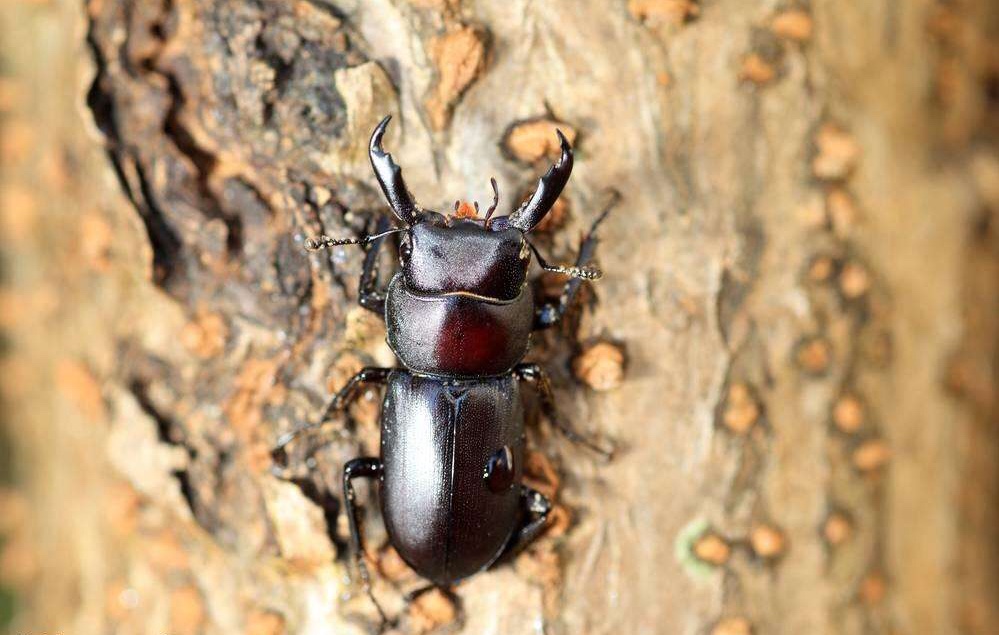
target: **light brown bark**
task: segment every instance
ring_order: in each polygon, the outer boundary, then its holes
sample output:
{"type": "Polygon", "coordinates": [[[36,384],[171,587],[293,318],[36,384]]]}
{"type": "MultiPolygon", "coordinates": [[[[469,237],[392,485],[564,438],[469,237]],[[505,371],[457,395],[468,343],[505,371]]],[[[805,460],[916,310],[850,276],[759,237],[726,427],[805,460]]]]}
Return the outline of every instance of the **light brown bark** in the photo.
{"type": "Polygon", "coordinates": [[[436,0],[6,2],[0,10],[2,176],[2,417],[15,469],[0,501],[1,583],[20,598],[12,633],[353,633],[375,628],[373,609],[347,577],[346,534],[337,485],[344,460],[378,451],[375,395],[292,452],[293,463],[313,455],[317,464],[294,483],[271,476],[269,451],[278,435],[315,416],[326,396],[363,363],[392,363],[381,325],[355,305],[360,251],[308,254],[300,247],[306,235],[359,233],[385,211],[365,157],[368,133],[385,113],[398,115],[386,142],[424,206],[448,209],[455,198],[489,201],[488,177],[499,180],[502,209],[514,206],[546,164],[551,122],[575,134],[576,166],[558,222],[538,234],[546,251],[565,261],[611,187],[624,201],[603,228],[599,259],[605,271],[570,327],[540,338],[531,355],[554,374],[560,407],[582,429],[616,441],[622,451],[607,465],[540,426],[531,433],[535,479],[556,493],[558,523],[523,557],[459,585],[453,622],[448,598],[430,595],[408,606],[401,595],[420,584],[387,554],[372,492],[364,491],[369,551],[381,570],[375,590],[403,634],[441,627],[461,633],[994,633],[999,631],[996,402],[999,161],[995,152],[996,8],[988,2],[666,0],[519,2],[436,0]],[[572,359],[593,342],[611,342],[627,353],[623,382],[609,391],[593,391],[573,371],[572,359]]]}

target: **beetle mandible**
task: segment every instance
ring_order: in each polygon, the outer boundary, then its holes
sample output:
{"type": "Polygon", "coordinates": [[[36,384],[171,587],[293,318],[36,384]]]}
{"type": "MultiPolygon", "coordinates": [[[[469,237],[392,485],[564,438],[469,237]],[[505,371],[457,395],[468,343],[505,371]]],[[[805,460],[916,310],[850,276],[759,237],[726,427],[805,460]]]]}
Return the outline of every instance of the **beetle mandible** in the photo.
{"type": "Polygon", "coordinates": [[[596,245],[595,230],[612,206],[605,208],[583,239],[575,266],[549,265],[526,236],[551,209],[569,178],[573,163],[572,147],[558,130],[561,156],[540,180],[533,194],[510,216],[493,216],[499,199],[495,179],[490,179],[495,199],[483,218],[456,218],[420,208],[406,187],[400,168],[382,148],[382,139],[391,117],[385,117],[373,131],[369,146],[370,163],[393,213],[405,226],[358,238],[322,238],[305,241],[309,249],[351,244],[368,246],[359,285],[359,304],[385,317],[388,342],[403,368],[364,367],[328,402],[319,421],[296,429],[280,438],[275,451],[281,450],[298,434],[318,427],[335,412],[345,408],[362,384],[379,384],[387,387],[382,405],[380,456],[355,458],[344,465],[342,486],[354,557],[365,591],[374,599],[362,554],[353,481],[358,478],[378,479],[382,514],[391,544],[410,567],[435,585],[447,586],[488,567],[505,554],[515,553],[542,532],[552,505],[542,494],[522,484],[525,435],[519,381],[535,382],[544,414],[567,437],[609,457],[609,453],[577,434],[556,415],[550,382],[538,364],[522,363],[533,331],[553,326],[563,317],[582,281],[600,278],[600,270],[588,264],[596,245]],[[536,306],[526,277],[532,253],[544,270],[570,276],[559,299],[536,306]],[[385,236],[400,232],[400,268],[384,291],[377,288],[377,252],[385,236]]]}

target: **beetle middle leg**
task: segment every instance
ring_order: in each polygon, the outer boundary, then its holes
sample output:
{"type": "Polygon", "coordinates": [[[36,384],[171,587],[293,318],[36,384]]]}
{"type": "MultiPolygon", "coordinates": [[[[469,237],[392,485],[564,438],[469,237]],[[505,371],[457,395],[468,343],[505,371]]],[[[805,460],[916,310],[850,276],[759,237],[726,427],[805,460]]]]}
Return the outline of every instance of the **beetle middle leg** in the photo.
{"type": "Polygon", "coordinates": [[[302,434],[322,427],[332,414],[341,410],[353,400],[358,395],[358,387],[362,384],[371,384],[384,385],[387,381],[390,374],[394,369],[379,367],[365,367],[351,378],[343,388],[334,395],[325,406],[320,417],[317,422],[303,425],[279,437],[271,454],[281,453],[288,444],[302,434]]]}
{"type": "Polygon", "coordinates": [[[524,363],[516,366],[513,370],[514,376],[521,380],[532,381],[537,387],[542,411],[549,420],[552,425],[568,438],[572,442],[580,444],[610,460],[613,455],[613,449],[606,449],[577,432],[558,415],[555,403],[554,396],[548,376],[542,368],[536,363],[524,363]]]}
{"type": "Polygon", "coordinates": [[[354,478],[367,478],[371,479],[380,478],[383,473],[383,465],[380,459],[372,457],[361,457],[350,460],[345,464],[343,472],[343,492],[345,508],[348,518],[352,551],[360,579],[364,590],[378,611],[383,626],[390,622],[373,594],[370,575],[364,560],[364,555],[359,527],[358,512],[355,502],[355,491],[352,482],[354,478]]]}

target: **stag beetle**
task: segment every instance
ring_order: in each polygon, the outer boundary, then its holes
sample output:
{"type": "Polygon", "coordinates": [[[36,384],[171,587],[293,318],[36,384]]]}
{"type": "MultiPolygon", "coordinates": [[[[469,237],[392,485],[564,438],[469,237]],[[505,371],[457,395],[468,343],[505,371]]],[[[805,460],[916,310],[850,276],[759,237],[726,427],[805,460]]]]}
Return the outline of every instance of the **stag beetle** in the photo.
{"type": "Polygon", "coordinates": [[[447,586],[490,566],[505,554],[514,553],[538,535],[544,527],[552,505],[542,494],[522,484],[525,435],[519,381],[535,382],[545,416],[569,438],[608,456],[608,452],[577,434],[557,417],[549,380],[538,364],[520,363],[529,346],[532,331],[553,326],[563,317],[582,280],[600,278],[600,270],[587,264],[596,246],[595,230],[612,206],[603,211],[583,239],[575,266],[549,265],[526,237],[552,207],[570,176],[574,156],[565,135],[557,131],[562,155],[541,179],[531,197],[509,216],[493,216],[499,197],[495,179],[491,179],[494,202],[483,217],[462,219],[419,208],[405,185],[400,168],[381,145],[390,117],[385,117],[373,131],[369,145],[370,162],[392,212],[406,226],[388,231],[383,221],[377,233],[361,238],[318,238],[305,241],[309,249],[351,244],[368,246],[359,283],[359,303],[385,317],[388,342],[404,368],[363,368],[329,401],[318,422],[295,429],[278,440],[278,451],[303,431],[317,428],[335,412],[345,408],[363,383],[387,386],[381,410],[381,456],[356,458],[344,465],[342,483],[353,553],[364,588],[371,597],[370,580],[362,555],[353,481],[358,478],[378,479],[382,513],[391,544],[418,574],[438,586],[447,586]],[[544,270],[570,276],[559,300],[536,306],[526,277],[532,253],[544,270]],[[399,251],[401,267],[384,290],[377,289],[377,252],[385,236],[402,233],[399,251]]]}

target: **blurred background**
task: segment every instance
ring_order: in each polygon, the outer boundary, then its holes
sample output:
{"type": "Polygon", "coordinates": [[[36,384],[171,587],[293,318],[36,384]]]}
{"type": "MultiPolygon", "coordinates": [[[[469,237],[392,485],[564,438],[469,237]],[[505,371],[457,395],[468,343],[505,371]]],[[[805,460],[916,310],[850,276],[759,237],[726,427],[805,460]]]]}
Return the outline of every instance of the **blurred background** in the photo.
{"type": "MultiPolygon", "coordinates": [[[[378,393],[368,393],[343,418],[291,448],[292,480],[272,476],[270,450],[279,435],[314,417],[324,400],[364,364],[393,365],[381,324],[355,305],[362,252],[350,247],[308,254],[305,237],[362,235],[387,213],[367,162],[367,136],[384,114],[396,115],[386,142],[422,205],[447,212],[458,199],[489,204],[489,176],[499,180],[501,215],[516,206],[555,157],[555,127],[565,131],[577,151],[572,181],[536,237],[549,260],[567,261],[613,187],[624,199],[603,227],[598,258],[605,272],[560,331],[537,337],[530,355],[552,373],[560,409],[578,428],[621,448],[609,465],[558,437],[543,420],[529,430],[528,482],[557,501],[550,528],[524,555],[447,591],[427,591],[387,543],[373,490],[361,490],[368,559],[393,633],[982,634],[999,633],[999,431],[995,396],[999,358],[999,39],[999,6],[990,0],[287,0],[7,0],[0,5],[0,632],[15,634],[369,633],[379,630],[377,615],[350,576],[338,480],[344,460],[378,451],[378,393]]],[[[538,275],[531,284],[540,297],[557,297],[562,280],[538,275]]]]}

